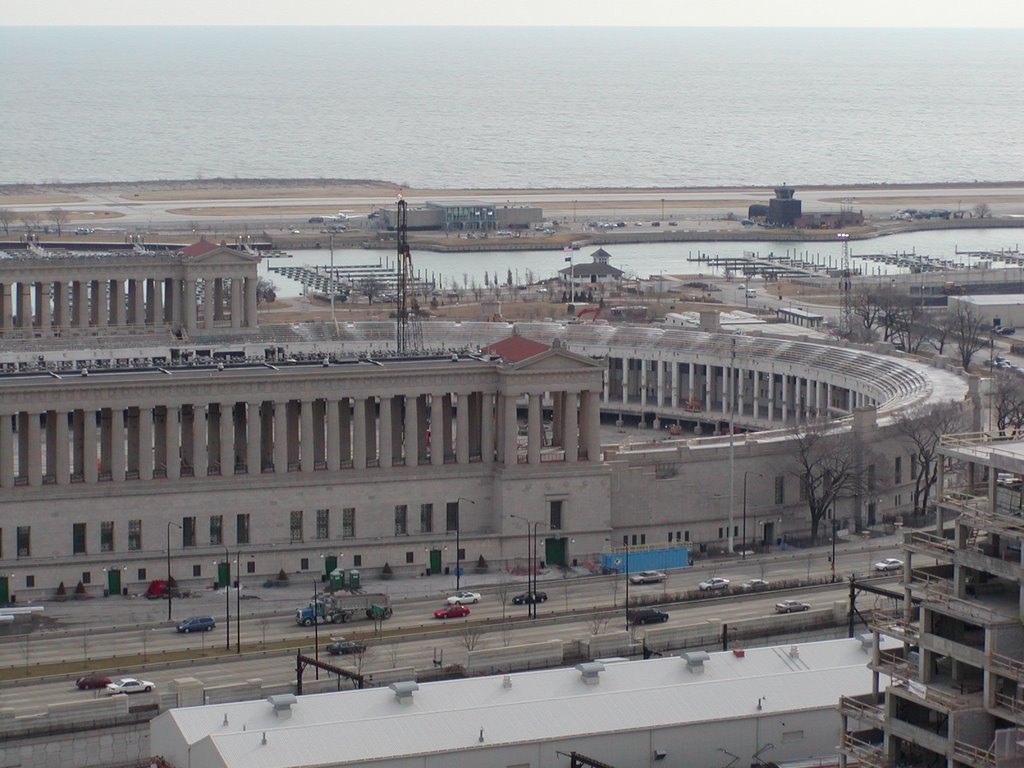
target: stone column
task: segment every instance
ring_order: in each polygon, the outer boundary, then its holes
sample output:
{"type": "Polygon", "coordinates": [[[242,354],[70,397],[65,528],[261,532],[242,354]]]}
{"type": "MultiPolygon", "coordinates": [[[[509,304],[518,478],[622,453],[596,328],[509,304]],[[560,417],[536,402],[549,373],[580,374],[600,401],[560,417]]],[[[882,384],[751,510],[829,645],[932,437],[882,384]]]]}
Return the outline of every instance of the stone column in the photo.
{"type": "Polygon", "coordinates": [[[640,400],[641,408],[646,408],[648,397],[648,377],[649,361],[644,358],[639,358],[638,360],[640,364],[640,400]]]}
{"type": "Polygon", "coordinates": [[[788,423],[789,417],[789,400],[790,396],[789,389],[789,374],[782,374],[782,412],[781,417],[784,424],[788,423]]]}
{"type": "Polygon", "coordinates": [[[238,329],[242,327],[243,313],[243,278],[237,276],[231,277],[230,292],[230,306],[231,328],[238,329]]]}
{"type": "Polygon", "coordinates": [[[704,410],[708,411],[712,410],[713,394],[713,384],[714,378],[712,365],[708,364],[704,364],[705,380],[705,399],[704,410]]]}
{"type": "Polygon", "coordinates": [[[260,410],[260,400],[246,403],[246,457],[247,473],[251,476],[259,476],[262,471],[262,422],[260,410]]]}
{"type": "Polygon", "coordinates": [[[622,394],[621,399],[623,404],[627,404],[629,401],[629,389],[630,373],[629,358],[623,356],[622,361],[622,394]]]}
{"type": "Polygon", "coordinates": [[[738,416],[743,417],[745,410],[746,370],[743,368],[737,368],[734,372],[738,379],[737,386],[737,401],[736,405],[738,416]]]}
{"type": "Polygon", "coordinates": [[[338,404],[339,431],[340,433],[340,461],[343,466],[351,466],[353,459],[353,447],[352,425],[353,417],[352,410],[354,407],[350,398],[341,398],[338,404]]]}
{"type": "Polygon", "coordinates": [[[673,360],[670,364],[670,379],[671,393],[670,404],[673,409],[679,408],[679,384],[680,364],[673,360]]]}
{"type": "Polygon", "coordinates": [[[207,404],[194,404],[192,406],[193,418],[192,433],[193,445],[192,449],[193,459],[193,468],[194,477],[203,479],[207,478],[209,465],[208,442],[207,404]]]}
{"type": "Polygon", "coordinates": [[[4,283],[2,286],[2,293],[0,293],[0,326],[5,332],[10,331],[14,328],[13,321],[13,287],[11,283],[4,283]]]}
{"type": "Polygon", "coordinates": [[[392,397],[383,395],[380,397],[378,426],[379,434],[378,438],[379,450],[379,467],[384,468],[392,468],[394,459],[393,434],[394,427],[393,422],[392,397]]]}
{"type": "Polygon", "coordinates": [[[112,324],[117,327],[122,328],[127,324],[126,309],[125,283],[122,279],[118,278],[112,281],[111,286],[111,302],[110,315],[112,324]]]}
{"type": "Polygon", "coordinates": [[[96,483],[98,479],[97,462],[97,444],[96,411],[89,409],[83,409],[81,422],[82,460],[82,471],[84,482],[92,484],[96,483]]]}
{"type": "Polygon", "coordinates": [[[326,440],[325,457],[327,471],[337,471],[341,468],[340,445],[340,434],[339,401],[329,398],[325,402],[326,440]]]}
{"type": "Polygon", "coordinates": [[[164,286],[164,282],[162,278],[155,278],[150,283],[150,302],[151,306],[152,322],[154,326],[162,326],[164,322],[164,298],[163,294],[164,286]]]}
{"type": "Polygon", "coordinates": [[[470,455],[469,426],[470,396],[465,393],[460,393],[457,400],[456,421],[456,463],[462,465],[468,464],[470,455]]]}
{"type": "Polygon", "coordinates": [[[51,317],[51,283],[47,281],[37,283],[36,303],[39,320],[39,328],[45,334],[50,334],[52,322],[51,317]]]}
{"type": "Polygon", "coordinates": [[[181,411],[180,406],[172,405],[166,405],[165,440],[165,453],[166,478],[170,480],[176,480],[180,478],[181,470],[181,453],[180,449],[181,435],[181,411]]]}
{"type": "Polygon", "coordinates": [[[233,476],[235,472],[234,434],[234,402],[220,402],[219,407],[220,476],[224,477],[233,476]]]}
{"type": "Polygon", "coordinates": [[[578,419],[578,392],[567,391],[563,393],[564,415],[564,445],[566,462],[573,463],[578,462],[579,450],[578,419]]]}
{"type": "Polygon", "coordinates": [[[257,277],[254,276],[245,278],[245,327],[253,328],[257,327],[257,277]]]}
{"type": "Polygon", "coordinates": [[[120,407],[112,407],[110,411],[110,424],[111,478],[112,482],[123,482],[126,478],[127,463],[125,433],[124,409],[120,407]]]}
{"type": "Polygon", "coordinates": [[[541,395],[531,393],[528,397],[528,435],[527,458],[528,463],[532,465],[539,465],[541,461],[542,431],[541,404],[541,395]]]}
{"type": "Polygon", "coordinates": [[[432,466],[441,466],[444,462],[444,432],[443,403],[443,395],[435,393],[431,395],[430,406],[430,461],[432,466]]]}
{"type": "Polygon", "coordinates": [[[288,424],[287,411],[288,401],[279,400],[273,402],[273,413],[274,421],[273,440],[274,470],[275,474],[283,474],[288,472],[288,424]]]}
{"type": "Polygon", "coordinates": [[[62,485],[70,483],[71,468],[68,423],[68,412],[61,410],[52,411],[54,422],[53,432],[55,447],[54,455],[55,459],[54,474],[56,483],[62,485]]]}
{"type": "Polygon", "coordinates": [[[133,324],[137,326],[144,326],[146,323],[146,306],[145,297],[146,279],[136,279],[131,281],[134,292],[132,298],[133,311],[134,315],[133,324]]]}
{"type": "Polygon", "coordinates": [[[23,281],[19,285],[19,305],[18,309],[19,319],[19,323],[23,330],[31,331],[34,327],[32,307],[32,298],[33,282],[23,281]]]}
{"type": "Polygon", "coordinates": [[[225,301],[224,296],[224,282],[225,278],[219,277],[213,279],[214,297],[214,320],[224,320],[225,301]]]}
{"type": "Polygon", "coordinates": [[[215,326],[215,278],[207,277],[204,281],[204,320],[203,327],[207,330],[212,330],[215,326]]]}
{"type": "Polygon", "coordinates": [[[14,459],[15,451],[12,424],[12,414],[0,411],[0,487],[11,488],[15,486],[14,459]]]}
{"type": "Polygon", "coordinates": [[[418,399],[417,395],[405,395],[405,402],[406,407],[405,418],[404,442],[405,454],[405,463],[407,467],[417,467],[419,462],[418,399]]]}
{"type": "Polygon", "coordinates": [[[139,454],[138,458],[139,480],[152,480],[154,463],[154,448],[153,435],[154,429],[153,408],[146,406],[140,406],[138,410],[139,414],[138,431],[139,454]]]}
{"type": "Polygon", "coordinates": [[[582,411],[585,427],[585,444],[588,462],[599,462],[601,458],[600,411],[598,400],[596,393],[588,391],[583,393],[582,411]]]}
{"type": "MultiPolygon", "coordinates": [[[[366,432],[367,418],[367,400],[363,397],[354,398],[354,405],[352,417],[353,421],[353,467],[358,470],[365,470],[367,466],[367,436],[366,432]]],[[[406,441],[408,452],[408,437],[406,441]]]]}
{"type": "Polygon", "coordinates": [[[184,315],[184,326],[187,332],[194,332],[197,328],[197,280],[189,278],[183,281],[184,288],[182,298],[182,307],[184,315]]]}
{"type": "Polygon", "coordinates": [[[485,464],[490,464],[494,462],[495,444],[495,421],[496,417],[494,405],[494,394],[484,392],[481,396],[481,461],[485,464]]]}
{"type": "Polygon", "coordinates": [[[315,440],[313,434],[313,400],[303,399],[300,405],[300,436],[299,440],[300,454],[300,466],[302,472],[309,473],[315,471],[315,440]]]}
{"type": "MultiPolygon", "coordinates": [[[[42,486],[42,467],[40,413],[30,411],[24,413],[25,418],[22,424],[27,426],[27,470],[28,482],[30,486],[42,486]]],[[[32,315],[28,315],[29,320],[32,315]]]]}
{"type": "Polygon", "coordinates": [[[172,277],[168,279],[168,301],[170,309],[168,313],[171,325],[176,328],[182,326],[182,291],[180,278],[176,277],[172,277]]]}
{"type": "Polygon", "coordinates": [[[504,439],[503,460],[506,466],[516,466],[518,462],[518,432],[516,398],[514,395],[507,393],[502,396],[503,402],[503,435],[504,439]]]}
{"type": "Polygon", "coordinates": [[[602,373],[602,399],[605,404],[610,403],[610,370],[607,366],[602,373]]]}

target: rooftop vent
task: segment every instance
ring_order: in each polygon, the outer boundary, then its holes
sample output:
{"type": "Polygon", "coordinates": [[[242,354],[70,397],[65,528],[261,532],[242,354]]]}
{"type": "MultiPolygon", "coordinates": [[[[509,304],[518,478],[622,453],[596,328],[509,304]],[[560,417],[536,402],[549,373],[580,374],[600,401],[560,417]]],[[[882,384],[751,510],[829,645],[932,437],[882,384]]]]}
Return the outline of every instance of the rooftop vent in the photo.
{"type": "Polygon", "coordinates": [[[789,656],[795,659],[799,658],[799,651],[798,646],[794,645],[789,648],[789,656]]]}
{"type": "Polygon", "coordinates": [[[412,704],[413,693],[418,690],[418,684],[414,681],[397,681],[388,686],[395,694],[400,703],[405,704],[412,704]]]}
{"type": "Polygon", "coordinates": [[[705,662],[709,661],[710,657],[708,653],[703,651],[694,651],[681,654],[680,658],[686,662],[687,669],[693,674],[703,674],[705,662]]]}
{"type": "Polygon", "coordinates": [[[297,701],[296,697],[292,694],[278,694],[267,697],[267,701],[272,705],[276,717],[283,718],[287,718],[291,716],[291,708],[297,701]]]}
{"type": "Polygon", "coordinates": [[[581,677],[584,683],[588,685],[597,685],[599,682],[599,674],[605,670],[605,666],[602,662],[593,661],[591,662],[584,662],[576,665],[576,669],[581,673],[581,677]]]}
{"type": "Polygon", "coordinates": [[[860,642],[863,650],[868,653],[871,653],[873,642],[873,635],[869,633],[864,633],[857,636],[857,638],[860,642]]]}
{"type": "Polygon", "coordinates": [[[504,689],[512,689],[512,680],[510,675],[506,675],[503,677],[503,681],[502,685],[504,689]]]}

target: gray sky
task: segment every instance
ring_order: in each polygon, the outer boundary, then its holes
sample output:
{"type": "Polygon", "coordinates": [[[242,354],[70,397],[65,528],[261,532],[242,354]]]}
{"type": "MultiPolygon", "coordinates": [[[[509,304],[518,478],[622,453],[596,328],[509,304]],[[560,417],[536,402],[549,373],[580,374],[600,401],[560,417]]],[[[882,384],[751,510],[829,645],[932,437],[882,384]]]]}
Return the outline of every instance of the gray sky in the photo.
{"type": "Polygon", "coordinates": [[[1,26],[72,25],[268,25],[356,26],[377,25],[445,26],[669,26],[826,27],[877,27],[1024,28],[1024,4],[1019,0],[872,0],[843,3],[832,0],[641,0],[594,2],[590,0],[387,0],[381,3],[352,0],[174,0],[34,0],[8,4],[0,18],[1,26]]]}

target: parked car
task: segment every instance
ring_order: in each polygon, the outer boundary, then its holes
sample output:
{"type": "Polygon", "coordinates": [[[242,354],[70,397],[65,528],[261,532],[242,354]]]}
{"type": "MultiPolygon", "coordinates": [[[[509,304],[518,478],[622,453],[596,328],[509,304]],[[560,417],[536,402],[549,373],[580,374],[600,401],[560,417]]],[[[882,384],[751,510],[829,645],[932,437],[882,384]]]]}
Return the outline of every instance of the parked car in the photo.
{"type": "Polygon", "coordinates": [[[788,613],[805,611],[810,609],[810,604],[791,599],[787,599],[775,604],[775,613],[788,613]]]}
{"type": "Polygon", "coordinates": [[[665,573],[659,571],[647,570],[631,575],[629,578],[630,583],[637,584],[660,583],[666,581],[667,577],[665,573]]]}
{"type": "Polygon", "coordinates": [[[770,583],[764,579],[754,578],[743,583],[742,588],[745,590],[749,590],[754,591],[767,589],[770,587],[770,583]]]}
{"type": "Polygon", "coordinates": [[[730,580],[722,577],[713,577],[699,583],[698,586],[701,591],[710,591],[727,589],[730,585],[730,580]]]}
{"type": "Polygon", "coordinates": [[[542,603],[547,601],[548,597],[545,592],[538,591],[536,592],[519,594],[512,598],[512,603],[518,605],[527,604],[542,603]]]}
{"type": "Polygon", "coordinates": [[[904,564],[903,561],[895,558],[887,558],[873,564],[873,570],[883,572],[901,570],[904,564]]]}
{"type": "Polygon", "coordinates": [[[464,605],[460,604],[454,604],[452,605],[447,605],[439,609],[434,612],[434,618],[438,619],[459,618],[470,614],[470,609],[464,605]]]}
{"type": "Polygon", "coordinates": [[[211,616],[193,616],[178,624],[177,629],[178,633],[186,633],[204,631],[210,631],[214,629],[216,625],[214,618],[211,616]]]}
{"type": "Polygon", "coordinates": [[[480,602],[481,594],[469,591],[461,591],[453,595],[448,597],[447,601],[449,605],[460,604],[475,604],[480,602]]]}
{"type": "Polygon", "coordinates": [[[75,684],[78,689],[91,689],[104,688],[111,683],[111,679],[105,676],[97,674],[88,674],[78,678],[75,684]]]}
{"type": "Polygon", "coordinates": [[[668,613],[654,608],[641,608],[628,611],[627,616],[628,623],[632,625],[640,625],[652,623],[662,623],[667,621],[669,617],[668,613]]]}
{"type": "Polygon", "coordinates": [[[105,687],[107,695],[122,694],[132,694],[142,692],[149,692],[155,689],[155,684],[149,681],[127,677],[108,683],[105,687]]]}
{"type": "Polygon", "coordinates": [[[339,638],[334,640],[326,646],[327,651],[332,655],[338,655],[357,654],[365,652],[367,648],[366,644],[356,641],[347,640],[339,638]]]}

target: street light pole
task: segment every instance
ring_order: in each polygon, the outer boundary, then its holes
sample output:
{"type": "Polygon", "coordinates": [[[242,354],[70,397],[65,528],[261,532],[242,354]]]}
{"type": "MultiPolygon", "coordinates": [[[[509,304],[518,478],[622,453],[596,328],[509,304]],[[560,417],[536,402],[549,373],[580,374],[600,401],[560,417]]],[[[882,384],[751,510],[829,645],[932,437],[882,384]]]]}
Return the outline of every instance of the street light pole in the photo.
{"type": "MultiPolygon", "coordinates": [[[[317,582],[313,579],[313,599],[312,606],[314,633],[314,657],[317,662],[319,661],[318,652],[319,648],[318,633],[319,616],[318,612],[317,595],[317,582]]],[[[319,666],[316,665],[315,679],[319,681],[319,666]]],[[[326,612],[326,603],[323,610],[326,612]]]]}
{"type": "Polygon", "coordinates": [[[167,560],[167,588],[168,610],[168,621],[172,621],[172,599],[173,593],[171,571],[170,538],[170,530],[172,525],[180,529],[182,526],[172,521],[168,521],[166,531],[167,535],[166,540],[167,550],[166,548],[167,560]]]}
{"type": "MultiPolygon", "coordinates": [[[[537,591],[537,582],[539,563],[539,549],[537,537],[540,525],[544,525],[543,521],[537,521],[533,523],[533,562],[534,566],[533,577],[533,593],[535,598],[537,591]]],[[[532,613],[534,620],[537,616],[537,602],[534,598],[532,613]]]]}
{"type": "Polygon", "coordinates": [[[230,602],[231,570],[231,563],[228,548],[224,547],[226,571],[225,597],[226,617],[226,632],[225,649],[229,652],[231,648],[230,635],[230,602]]]}
{"type": "Polygon", "coordinates": [[[629,618],[629,586],[630,582],[629,557],[629,545],[628,541],[624,541],[625,553],[625,573],[626,577],[625,588],[625,626],[627,633],[630,629],[629,618]]]}
{"type": "Polygon", "coordinates": [[[526,522],[527,561],[527,590],[526,594],[527,598],[528,615],[533,616],[533,611],[531,571],[531,539],[530,522],[527,518],[514,514],[509,514],[510,518],[514,518],[526,522]]]}
{"type": "Polygon", "coordinates": [[[460,591],[461,583],[461,553],[460,540],[461,518],[461,509],[460,505],[461,501],[467,501],[475,506],[475,500],[465,497],[458,497],[456,502],[457,506],[456,515],[456,591],[460,591]]]}

